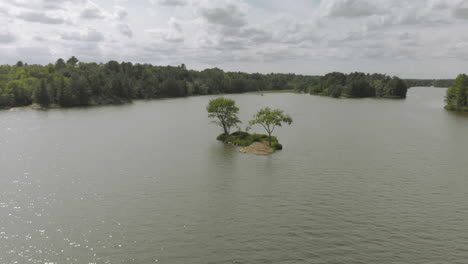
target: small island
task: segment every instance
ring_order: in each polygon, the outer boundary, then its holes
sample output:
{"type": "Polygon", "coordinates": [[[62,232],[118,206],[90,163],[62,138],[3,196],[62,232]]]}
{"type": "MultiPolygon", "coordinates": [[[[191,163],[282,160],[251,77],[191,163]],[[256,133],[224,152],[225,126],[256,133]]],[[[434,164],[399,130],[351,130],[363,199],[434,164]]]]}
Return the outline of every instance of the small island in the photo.
{"type": "Polygon", "coordinates": [[[271,146],[269,143],[269,139],[268,135],[262,134],[250,134],[247,132],[242,131],[238,131],[228,135],[222,134],[217,137],[217,140],[221,141],[226,144],[229,144],[242,147],[239,152],[254,154],[259,155],[268,155],[273,153],[277,150],[282,150],[283,146],[279,143],[277,138],[273,136],[271,138],[271,146]]]}
{"type": "Polygon", "coordinates": [[[260,109],[249,123],[247,130],[250,130],[252,126],[259,125],[264,128],[268,135],[260,134],[251,134],[240,130],[231,134],[230,131],[233,126],[239,128],[239,124],[243,122],[237,116],[239,109],[235,104],[234,100],[221,97],[219,98],[211,99],[207,107],[208,117],[216,120],[212,121],[223,129],[223,133],[217,137],[217,140],[221,141],[226,144],[230,144],[243,147],[239,152],[261,155],[268,155],[273,153],[277,150],[283,149],[283,147],[275,136],[271,136],[275,129],[275,128],[280,127],[284,124],[290,125],[293,121],[289,115],[284,114],[284,111],[279,109],[272,109],[268,107],[260,109]]]}

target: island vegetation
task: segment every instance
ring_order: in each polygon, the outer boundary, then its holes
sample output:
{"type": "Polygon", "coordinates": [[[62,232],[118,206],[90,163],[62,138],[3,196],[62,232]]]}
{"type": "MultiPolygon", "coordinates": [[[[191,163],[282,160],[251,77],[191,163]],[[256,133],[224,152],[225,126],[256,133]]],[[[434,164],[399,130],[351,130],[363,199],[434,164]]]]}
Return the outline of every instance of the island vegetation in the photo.
{"type": "Polygon", "coordinates": [[[464,74],[460,74],[456,79],[451,87],[447,89],[446,100],[445,98],[446,104],[445,109],[452,111],[461,111],[468,112],[468,75],[464,74]]]}
{"type": "Polygon", "coordinates": [[[277,150],[281,150],[283,147],[275,136],[271,136],[276,127],[280,127],[284,124],[290,125],[293,121],[289,115],[284,114],[284,110],[276,109],[273,110],[268,107],[261,109],[254,115],[254,119],[249,122],[250,126],[245,130],[250,130],[252,125],[261,125],[269,135],[259,134],[250,134],[244,131],[241,131],[239,125],[241,121],[238,116],[239,109],[235,104],[234,100],[221,97],[210,100],[207,107],[208,117],[214,119],[212,122],[216,124],[222,128],[223,133],[218,136],[217,140],[221,141],[226,144],[230,144],[243,147],[240,152],[245,152],[257,154],[270,154],[277,150]],[[237,128],[239,130],[231,134],[230,132],[233,127],[237,128]]]}
{"type": "Polygon", "coordinates": [[[321,78],[319,83],[311,87],[310,93],[316,95],[321,95],[335,97],[348,97],[355,98],[372,97],[395,98],[405,98],[408,88],[406,83],[402,79],[381,74],[368,74],[357,72],[346,74],[337,72],[327,74],[321,78]]]}
{"type": "MultiPolygon", "coordinates": [[[[249,122],[250,127],[256,125],[261,125],[265,130],[268,134],[268,141],[269,145],[273,147],[272,143],[272,134],[276,127],[280,127],[284,124],[290,125],[293,121],[289,115],[284,114],[284,111],[280,109],[273,109],[273,110],[268,107],[260,109],[254,116],[254,119],[249,122]]],[[[278,143],[281,148],[283,147],[278,143]]]]}

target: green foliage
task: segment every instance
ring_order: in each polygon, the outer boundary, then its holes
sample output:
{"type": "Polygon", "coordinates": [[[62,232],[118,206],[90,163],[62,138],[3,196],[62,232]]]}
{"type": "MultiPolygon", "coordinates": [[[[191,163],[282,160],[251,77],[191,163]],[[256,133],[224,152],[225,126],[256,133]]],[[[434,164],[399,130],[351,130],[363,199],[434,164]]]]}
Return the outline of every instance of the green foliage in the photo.
{"type": "Polygon", "coordinates": [[[135,99],[149,99],[169,97],[179,97],[193,95],[274,91],[293,90],[297,92],[308,92],[315,94],[337,97],[343,96],[360,97],[374,96],[379,97],[404,97],[406,93],[406,86],[404,82],[398,79],[378,74],[371,74],[353,73],[348,75],[336,72],[328,74],[322,77],[291,74],[269,74],[234,72],[226,72],[217,68],[208,69],[201,71],[187,70],[186,65],[174,66],[155,66],[148,64],[134,64],[126,62],[109,61],[103,64],[80,62],[76,57],[72,57],[67,60],[59,59],[54,63],[45,66],[37,65],[30,65],[20,62],[15,65],[0,65],[0,107],[22,106],[31,104],[36,98],[36,91],[41,79],[45,79],[50,104],[66,107],[101,104],[115,104],[129,102],[135,99]]]}
{"type": "Polygon", "coordinates": [[[456,79],[453,86],[447,89],[446,100],[445,100],[447,104],[445,108],[448,110],[468,111],[468,75],[464,74],[460,74],[456,79]]]}
{"type": "Polygon", "coordinates": [[[276,127],[281,127],[283,123],[289,125],[293,122],[292,118],[288,115],[284,114],[284,111],[279,109],[273,109],[273,110],[268,107],[260,109],[254,116],[254,119],[249,122],[250,126],[256,125],[260,125],[267,131],[268,135],[269,144],[271,147],[272,141],[272,136],[271,136],[274,131],[276,127]]]}
{"type": "Polygon", "coordinates": [[[39,86],[36,90],[35,95],[35,100],[40,106],[44,107],[48,107],[50,103],[50,101],[49,94],[48,94],[46,81],[43,78],[40,82],[39,86]]]}
{"type": "Polygon", "coordinates": [[[327,92],[328,94],[329,95],[336,98],[340,97],[342,92],[344,88],[342,85],[338,85],[336,84],[329,87],[327,92]]]}
{"type": "Polygon", "coordinates": [[[214,99],[210,100],[207,109],[208,113],[208,117],[216,119],[214,123],[222,127],[224,134],[230,134],[230,129],[233,127],[237,127],[241,122],[237,115],[239,110],[239,108],[235,106],[235,101],[231,99],[224,98],[224,97],[214,99]]]}
{"type": "Polygon", "coordinates": [[[223,141],[223,142],[230,136],[227,134],[223,134],[225,133],[221,134],[216,138],[218,141],[223,141]]]}
{"type": "Polygon", "coordinates": [[[277,142],[273,142],[271,145],[271,148],[275,150],[282,150],[283,148],[282,144],[281,144],[277,142]]]}
{"type": "Polygon", "coordinates": [[[76,64],[80,61],[75,57],[73,56],[67,60],[67,64],[71,65],[72,66],[76,66],[76,64]]]}
{"type": "MultiPolygon", "coordinates": [[[[232,144],[238,146],[244,146],[242,147],[248,146],[254,143],[255,142],[266,142],[270,139],[268,135],[260,134],[250,134],[246,132],[240,131],[233,133],[229,135],[225,134],[220,134],[217,138],[217,140],[221,141],[228,144],[232,144]]],[[[281,143],[280,145],[277,138],[273,136],[271,138],[271,144],[270,146],[275,150],[283,149],[281,143]]]]}
{"type": "Polygon", "coordinates": [[[357,72],[349,74],[345,74],[337,72],[333,72],[325,75],[320,81],[320,84],[312,86],[310,89],[310,94],[322,95],[336,97],[383,97],[402,98],[406,97],[407,87],[406,83],[397,77],[391,77],[381,74],[366,74],[357,72]]]}
{"type": "Polygon", "coordinates": [[[35,99],[36,90],[39,84],[39,80],[45,79],[48,93],[50,100],[50,104],[68,107],[96,104],[113,104],[129,102],[135,99],[149,99],[169,97],[179,97],[191,95],[198,95],[247,92],[273,90],[277,91],[291,89],[301,92],[319,83],[320,77],[289,74],[268,74],[233,72],[226,72],[217,68],[208,69],[201,71],[187,70],[186,65],[174,66],[155,66],[148,64],[134,64],[126,62],[109,61],[103,64],[81,62],[73,56],[67,60],[59,58],[55,63],[44,66],[38,65],[30,65],[20,62],[13,66],[7,65],[0,66],[0,107],[22,106],[31,104],[35,99]]]}
{"type": "Polygon", "coordinates": [[[14,102],[14,98],[10,88],[3,82],[0,82],[0,106],[9,106],[13,105],[14,102]]]}

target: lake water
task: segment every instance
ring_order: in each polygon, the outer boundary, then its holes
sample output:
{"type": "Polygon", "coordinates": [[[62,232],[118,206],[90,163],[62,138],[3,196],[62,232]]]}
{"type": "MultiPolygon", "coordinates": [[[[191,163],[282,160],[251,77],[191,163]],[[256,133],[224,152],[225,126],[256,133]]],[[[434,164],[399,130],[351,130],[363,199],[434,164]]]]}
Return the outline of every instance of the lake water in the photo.
{"type": "Polygon", "coordinates": [[[230,95],[240,107],[241,118],[246,121],[262,106],[281,107],[295,119],[292,126],[279,129],[276,133],[285,149],[270,156],[257,156],[239,153],[238,148],[221,144],[214,139],[221,131],[208,120],[205,108],[212,96],[136,102],[130,105],[42,111],[28,110],[0,112],[0,263],[282,263],[425,263],[468,263],[468,117],[443,110],[445,89],[429,88],[411,88],[407,100],[363,99],[337,99],[298,94],[230,95]]]}

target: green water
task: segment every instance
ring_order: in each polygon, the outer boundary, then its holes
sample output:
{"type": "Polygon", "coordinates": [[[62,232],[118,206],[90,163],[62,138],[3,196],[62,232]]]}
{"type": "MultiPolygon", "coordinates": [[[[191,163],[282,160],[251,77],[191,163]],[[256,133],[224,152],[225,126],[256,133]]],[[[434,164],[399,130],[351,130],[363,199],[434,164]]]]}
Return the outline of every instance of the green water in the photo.
{"type": "Polygon", "coordinates": [[[221,131],[209,123],[205,108],[212,96],[137,102],[130,105],[43,111],[28,110],[0,112],[0,263],[291,263],[452,263],[468,263],[468,117],[443,110],[445,89],[427,88],[411,88],[407,100],[361,99],[337,99],[296,94],[232,95],[241,109],[241,118],[246,121],[262,106],[281,107],[294,118],[293,126],[279,129],[277,134],[285,150],[266,157],[239,153],[238,148],[221,144],[214,139],[221,131]]]}

